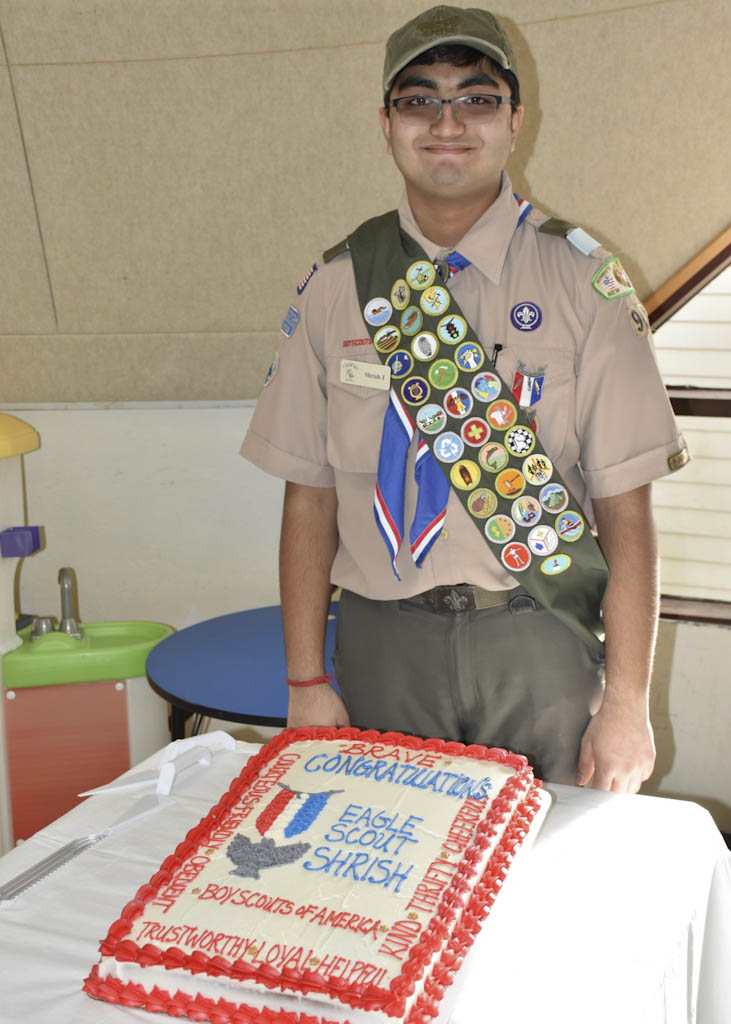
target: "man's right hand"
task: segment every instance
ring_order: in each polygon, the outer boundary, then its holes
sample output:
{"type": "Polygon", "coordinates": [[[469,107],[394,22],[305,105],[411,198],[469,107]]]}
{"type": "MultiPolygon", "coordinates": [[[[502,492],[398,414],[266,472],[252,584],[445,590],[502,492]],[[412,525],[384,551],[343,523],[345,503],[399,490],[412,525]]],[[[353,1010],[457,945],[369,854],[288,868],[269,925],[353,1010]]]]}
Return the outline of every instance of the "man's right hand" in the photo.
{"type": "Polygon", "coordinates": [[[335,727],[347,727],[350,723],[348,713],[341,698],[331,685],[324,683],[309,687],[290,687],[287,725],[294,728],[306,726],[335,727]]]}

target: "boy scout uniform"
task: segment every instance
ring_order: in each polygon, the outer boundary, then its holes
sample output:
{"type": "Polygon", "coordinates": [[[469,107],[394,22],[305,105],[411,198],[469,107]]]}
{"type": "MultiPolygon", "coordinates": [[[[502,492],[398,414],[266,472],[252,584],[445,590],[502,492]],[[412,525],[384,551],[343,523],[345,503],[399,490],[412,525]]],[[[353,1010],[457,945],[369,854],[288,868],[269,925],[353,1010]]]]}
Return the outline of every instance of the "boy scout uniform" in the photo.
{"type": "MultiPolygon", "coordinates": [[[[477,531],[455,494],[450,492],[444,530],[419,569],[412,563],[408,540],[401,545],[397,580],[374,517],[373,502],[383,422],[389,400],[388,378],[365,327],[348,252],[315,269],[301,284],[283,325],[284,336],[240,451],[263,470],[299,484],[337,489],[339,544],[330,580],[344,589],[336,655],[339,682],[354,725],[405,729],[524,750],[551,779],[569,781],[575,769],[579,741],[572,740],[559,765],[549,750],[566,729],[581,735],[601,681],[601,667],[564,626],[539,606],[532,615],[510,614],[535,607],[535,602],[505,602],[521,581],[512,577],[477,531]],[[434,615],[430,601],[414,596],[464,582],[489,592],[482,611],[458,612],[459,590],[453,614],[434,615]],[[543,740],[534,737],[536,718],[543,718],[543,740]],[[393,652],[405,654],[394,669],[393,652]]],[[[469,263],[447,285],[489,357],[494,354],[497,370],[534,423],[539,440],[591,523],[591,500],[627,492],[678,468],[687,458],[655,360],[647,317],[618,261],[583,236],[578,247],[563,237],[564,229],[534,210],[520,221],[520,207],[504,174],[501,193],[455,248],[469,263]]],[[[439,248],[421,234],[405,197],[398,210],[402,227],[433,260],[445,260],[453,250],[439,248]]],[[[403,516],[408,526],[416,509],[415,444],[410,445],[403,516]]]]}

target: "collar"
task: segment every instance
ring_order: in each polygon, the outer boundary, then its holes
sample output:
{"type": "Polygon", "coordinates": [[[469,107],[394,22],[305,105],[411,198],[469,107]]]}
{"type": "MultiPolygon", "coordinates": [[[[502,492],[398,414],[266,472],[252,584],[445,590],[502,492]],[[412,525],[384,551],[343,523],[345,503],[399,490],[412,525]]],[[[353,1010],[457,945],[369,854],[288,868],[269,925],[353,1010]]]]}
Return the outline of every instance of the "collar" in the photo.
{"type": "Polygon", "coordinates": [[[501,190],[497,198],[455,246],[448,248],[440,247],[423,235],[417,224],[405,193],[398,208],[401,227],[421,245],[431,260],[444,258],[456,249],[473,264],[478,270],[495,284],[499,285],[503,267],[519,218],[519,209],[508,176],[503,172],[501,190]]]}

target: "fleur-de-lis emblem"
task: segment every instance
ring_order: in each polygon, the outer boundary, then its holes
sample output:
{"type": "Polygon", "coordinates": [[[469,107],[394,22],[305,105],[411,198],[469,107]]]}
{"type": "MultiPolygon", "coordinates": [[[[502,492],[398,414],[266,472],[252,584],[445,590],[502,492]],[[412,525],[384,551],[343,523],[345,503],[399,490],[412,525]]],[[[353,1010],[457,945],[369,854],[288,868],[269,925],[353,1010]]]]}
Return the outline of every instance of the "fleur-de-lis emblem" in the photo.
{"type": "Polygon", "coordinates": [[[515,315],[522,323],[527,325],[532,322],[536,315],[534,310],[531,307],[524,305],[516,311],[515,315]]]}

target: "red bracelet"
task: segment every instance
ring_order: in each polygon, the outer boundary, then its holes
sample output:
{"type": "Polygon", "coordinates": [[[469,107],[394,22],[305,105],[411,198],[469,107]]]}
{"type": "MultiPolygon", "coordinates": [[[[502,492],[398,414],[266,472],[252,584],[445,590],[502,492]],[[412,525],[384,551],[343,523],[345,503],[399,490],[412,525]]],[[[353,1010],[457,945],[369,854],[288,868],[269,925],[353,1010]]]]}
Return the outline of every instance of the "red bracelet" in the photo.
{"type": "Polygon", "coordinates": [[[287,678],[286,682],[289,687],[307,687],[324,684],[328,684],[332,685],[333,680],[329,674],[325,674],[312,679],[304,681],[292,680],[287,678]]]}

